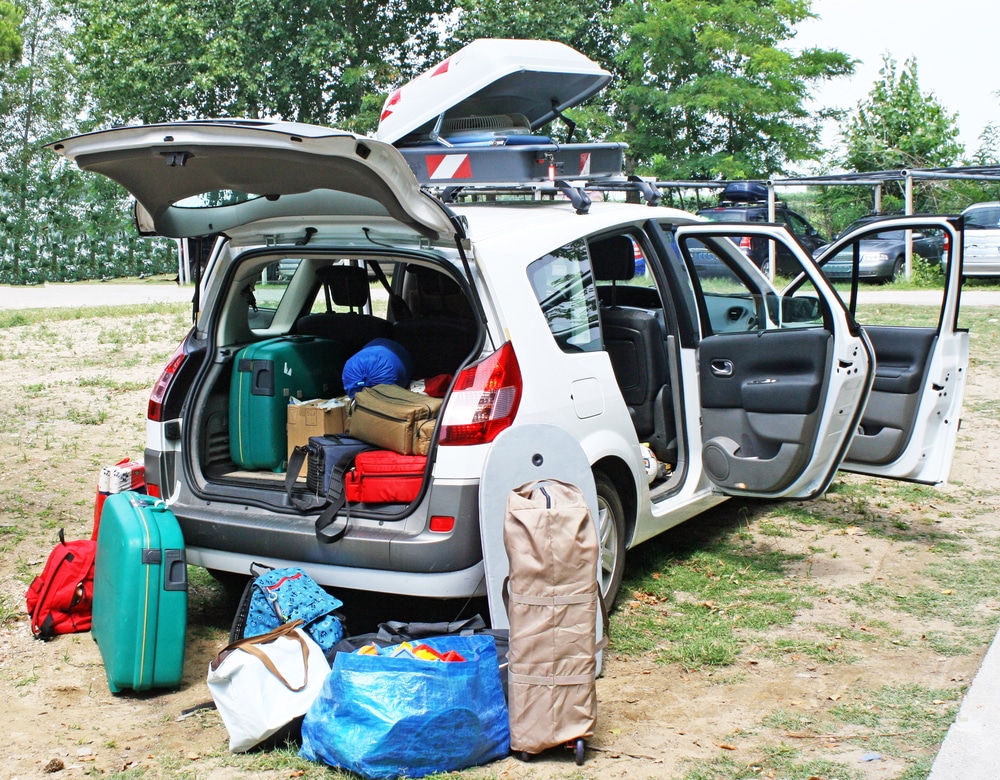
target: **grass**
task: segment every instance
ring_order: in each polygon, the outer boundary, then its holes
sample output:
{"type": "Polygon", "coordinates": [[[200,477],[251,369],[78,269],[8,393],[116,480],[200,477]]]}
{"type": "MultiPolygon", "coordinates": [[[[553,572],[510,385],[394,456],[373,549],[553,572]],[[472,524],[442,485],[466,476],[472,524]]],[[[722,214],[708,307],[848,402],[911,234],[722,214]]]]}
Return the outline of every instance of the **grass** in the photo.
{"type": "MultiPolygon", "coordinates": [[[[93,319],[144,317],[153,314],[175,315],[183,320],[190,317],[191,303],[160,303],[158,304],[139,304],[115,306],[102,306],[71,308],[46,308],[0,311],[0,329],[38,325],[43,325],[93,319]]],[[[52,332],[50,328],[46,327],[41,330],[41,335],[52,332]]]]}
{"type": "MultiPolygon", "coordinates": [[[[621,597],[610,619],[611,655],[657,665],[666,674],[737,692],[762,674],[814,669],[817,677],[833,670],[860,670],[862,659],[886,657],[898,647],[921,659],[974,657],[1000,619],[1000,544],[968,521],[977,512],[993,512],[980,485],[953,485],[953,492],[841,474],[823,498],[809,502],[772,503],[732,500],[631,551],[621,597]],[[918,557],[931,563],[904,569],[906,577],[879,577],[875,564],[881,558],[901,562],[918,557]],[[857,565],[858,583],[832,588],[821,571],[857,565]]],[[[719,749],[717,757],[685,763],[684,778],[861,778],[863,770],[835,759],[824,737],[835,734],[842,744],[904,758],[906,768],[892,780],[923,778],[962,692],[958,684],[942,690],[903,685],[850,687],[839,700],[807,712],[792,711],[780,703],[760,702],[758,723],[741,724],[745,732],[713,735],[716,744],[734,743],[739,751],[719,749]],[[808,739],[787,736],[807,733],[823,740],[808,739]]],[[[89,363],[79,382],[41,372],[3,406],[0,422],[5,441],[19,444],[9,461],[15,469],[54,468],[70,445],[52,437],[52,428],[67,419],[84,427],[80,436],[127,441],[115,426],[127,422],[101,415],[100,400],[121,393],[147,393],[150,381],[117,372],[127,364],[158,366],[186,328],[189,304],[0,312],[0,328],[20,328],[3,360],[34,342],[63,349],[68,328],[84,320],[101,348],[74,357],[74,365],[89,363]],[[79,391],[69,402],[56,404],[69,390],[79,391]]],[[[21,593],[36,573],[60,526],[73,539],[86,531],[92,483],[84,477],[81,501],[65,499],[76,486],[54,480],[4,481],[0,486],[0,550],[10,578],[21,593]]],[[[164,754],[161,764],[172,777],[200,777],[211,767],[233,767],[237,773],[329,778],[346,776],[299,759],[294,747],[232,757],[221,747],[194,763],[164,754]]],[[[189,568],[189,636],[212,646],[225,640],[235,607],[234,597],[199,568],[189,568]]],[[[1000,369],[1000,328],[987,309],[963,311],[963,325],[970,326],[974,368],[985,375],[1000,369]]],[[[0,625],[12,623],[24,605],[7,593],[0,600],[0,625]]],[[[977,415],[1000,420],[1000,402],[983,398],[968,408],[977,415]]],[[[878,307],[880,315],[906,325],[918,307],[878,307]]],[[[41,673],[26,667],[20,672],[20,688],[32,685],[41,673]]],[[[593,777],[587,770],[566,767],[561,777],[593,777]]],[[[478,778],[502,776],[488,767],[467,773],[478,778]]],[[[140,777],[150,770],[137,769],[109,776],[140,777]]]]}
{"type": "Polygon", "coordinates": [[[748,544],[740,538],[739,527],[723,529],[719,538],[707,547],[694,544],[678,550],[664,551],[661,543],[650,542],[628,563],[633,574],[623,583],[620,605],[610,629],[611,648],[625,655],[651,652],[660,663],[678,663],[687,669],[729,665],[752,639],[747,632],[759,632],[791,623],[798,610],[808,606],[808,592],[790,588],[785,567],[802,557],[748,544]]]}

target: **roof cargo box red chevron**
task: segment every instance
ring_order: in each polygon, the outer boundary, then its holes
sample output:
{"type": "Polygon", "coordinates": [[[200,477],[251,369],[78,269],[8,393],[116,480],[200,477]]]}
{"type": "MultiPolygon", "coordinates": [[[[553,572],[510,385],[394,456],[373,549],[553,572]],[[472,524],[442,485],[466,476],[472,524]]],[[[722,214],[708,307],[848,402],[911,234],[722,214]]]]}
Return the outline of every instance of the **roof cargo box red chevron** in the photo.
{"type": "Polygon", "coordinates": [[[397,146],[422,184],[504,184],[615,176],[621,175],[625,143],[582,144],[562,143],[536,132],[557,117],[565,121],[571,135],[574,124],[561,113],[593,96],[608,83],[612,75],[588,58],[558,41],[482,39],[475,41],[390,94],[384,103],[377,138],[397,146]]]}

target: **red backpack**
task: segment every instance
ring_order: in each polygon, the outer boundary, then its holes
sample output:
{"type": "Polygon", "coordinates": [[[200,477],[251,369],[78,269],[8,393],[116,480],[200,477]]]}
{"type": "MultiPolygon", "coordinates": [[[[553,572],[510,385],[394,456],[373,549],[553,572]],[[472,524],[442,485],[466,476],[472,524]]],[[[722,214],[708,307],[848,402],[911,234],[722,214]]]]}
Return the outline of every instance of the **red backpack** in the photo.
{"type": "Polygon", "coordinates": [[[91,540],[65,541],[63,530],[59,530],[59,543],[50,553],[42,573],[31,584],[26,593],[27,610],[30,616],[32,633],[39,639],[50,639],[58,634],[88,631],[91,629],[96,541],[91,540]]]}

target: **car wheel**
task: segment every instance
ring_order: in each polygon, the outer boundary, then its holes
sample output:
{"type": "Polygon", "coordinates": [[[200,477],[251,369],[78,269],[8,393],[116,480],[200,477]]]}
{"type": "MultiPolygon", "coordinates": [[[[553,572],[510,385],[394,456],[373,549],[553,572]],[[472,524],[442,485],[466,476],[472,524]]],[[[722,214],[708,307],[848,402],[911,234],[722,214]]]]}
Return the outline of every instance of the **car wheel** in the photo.
{"type": "Polygon", "coordinates": [[[887,281],[891,283],[904,276],[905,268],[905,258],[902,256],[896,258],[893,267],[891,275],[887,281]]]}
{"type": "Polygon", "coordinates": [[[761,262],[760,269],[763,275],[770,278],[770,259],[766,259],[761,262]]]}
{"type": "Polygon", "coordinates": [[[598,513],[597,521],[600,547],[600,583],[602,595],[608,610],[612,607],[623,579],[625,559],[625,522],[623,505],[614,483],[603,473],[595,475],[598,513]]]}

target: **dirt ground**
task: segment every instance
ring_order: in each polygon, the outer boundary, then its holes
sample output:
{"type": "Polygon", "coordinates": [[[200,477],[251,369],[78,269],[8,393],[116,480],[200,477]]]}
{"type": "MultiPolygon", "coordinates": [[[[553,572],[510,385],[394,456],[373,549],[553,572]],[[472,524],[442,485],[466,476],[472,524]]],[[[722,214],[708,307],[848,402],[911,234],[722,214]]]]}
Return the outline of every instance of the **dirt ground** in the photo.
{"type": "MultiPolygon", "coordinates": [[[[228,754],[226,730],[212,709],[181,718],[182,711],[209,698],[204,680],[207,663],[224,643],[234,604],[200,579],[192,587],[183,684],[179,691],[115,696],[109,693],[99,652],[89,633],[60,637],[47,643],[32,639],[24,612],[24,588],[41,569],[61,527],[69,539],[89,536],[96,479],[100,466],[142,453],[147,391],[184,330],[184,313],[108,318],[86,316],[64,323],[32,324],[0,330],[0,593],[0,684],[7,712],[0,777],[82,776],[235,778],[300,776],[300,771],[228,754]]],[[[931,706],[952,707],[974,674],[993,634],[983,631],[969,652],[940,655],[924,640],[931,631],[952,628],[877,607],[864,616],[842,595],[846,587],[920,581],[936,554],[932,546],[865,532],[864,524],[848,527],[791,523],[781,536],[756,535],[767,507],[752,505],[739,512],[715,511],[707,521],[691,520],[677,534],[711,534],[742,523],[758,544],[803,554],[789,578],[808,578],[819,594],[790,627],[775,630],[789,636],[809,634],[822,625],[844,626],[844,635],[829,638],[856,657],[852,663],[828,663],[792,653],[780,658],[746,649],[733,666],[693,671],[655,662],[653,655],[625,656],[610,648],[598,686],[599,724],[584,766],[577,769],[568,753],[556,751],[525,764],[512,758],[469,773],[476,777],[673,778],[683,776],[693,761],[727,759],[762,777],[784,776],[759,761],[773,747],[787,744],[806,757],[842,763],[845,777],[898,778],[905,768],[904,756],[883,754],[872,761],[864,745],[850,739],[850,728],[832,734],[775,724],[766,717],[777,712],[793,713],[800,723],[818,722],[831,707],[883,686],[912,684],[955,693],[931,706]],[[850,638],[857,632],[877,634],[875,642],[850,638]]],[[[940,501],[909,503],[884,482],[885,501],[872,513],[923,523],[969,541],[964,554],[977,557],[1000,532],[1000,442],[994,371],[973,369],[969,378],[965,415],[950,485],[939,490],[940,501]]],[[[859,509],[834,493],[820,500],[831,514],[859,509]]],[[[1000,594],[977,607],[988,617],[1000,609],[1000,594]]],[[[617,612],[629,611],[635,595],[623,593],[617,612]]],[[[372,613],[374,619],[407,619],[410,615],[372,613]]],[[[912,750],[932,755],[937,747],[915,746],[912,750]]]]}

